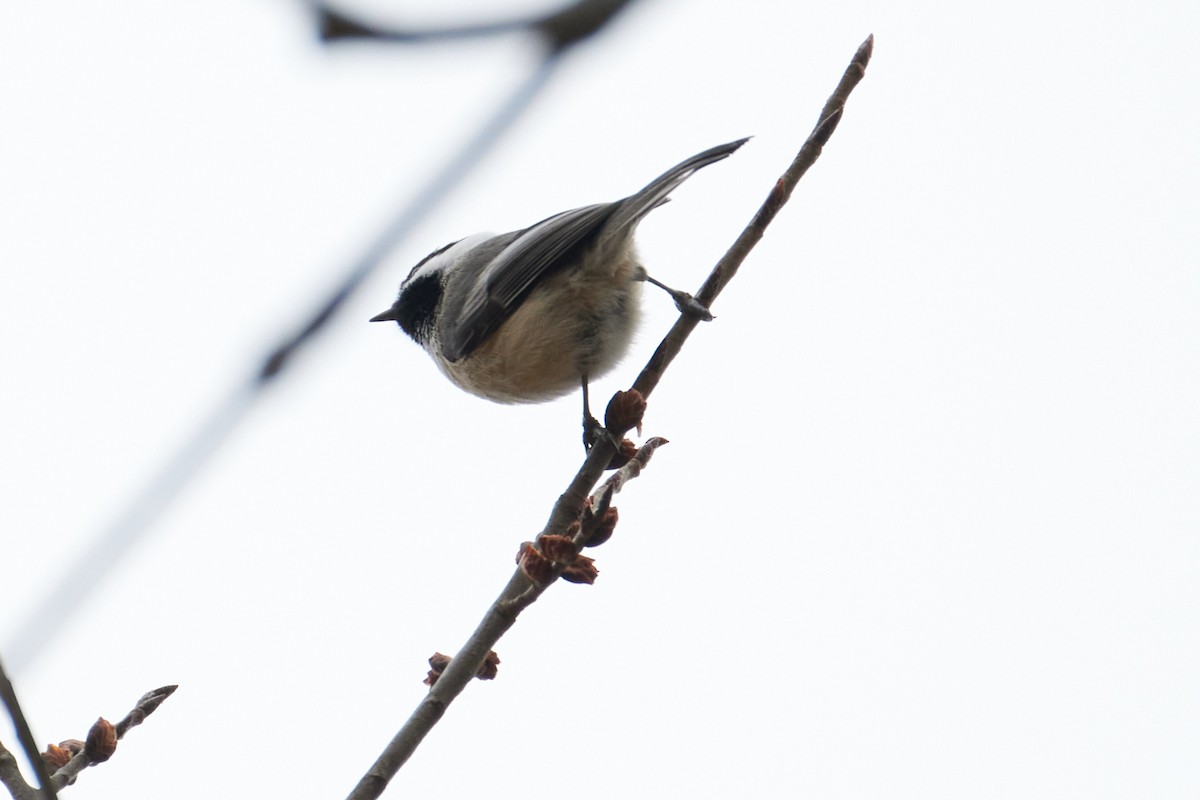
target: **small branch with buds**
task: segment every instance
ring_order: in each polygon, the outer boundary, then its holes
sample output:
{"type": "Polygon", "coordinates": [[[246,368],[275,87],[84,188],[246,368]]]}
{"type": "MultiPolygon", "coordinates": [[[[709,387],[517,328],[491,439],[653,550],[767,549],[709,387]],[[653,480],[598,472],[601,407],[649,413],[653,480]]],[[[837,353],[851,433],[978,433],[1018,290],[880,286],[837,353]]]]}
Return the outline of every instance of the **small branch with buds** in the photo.
{"type": "Polygon", "coordinates": [[[573,582],[592,583],[597,575],[591,559],[580,554],[580,548],[600,545],[611,537],[617,518],[617,510],[610,505],[612,496],[627,482],[640,474],[658,447],[666,443],[666,439],[652,438],[640,447],[628,462],[611,476],[582,507],[569,537],[540,535],[536,541],[522,544],[517,557],[519,568],[462,649],[452,659],[439,653],[429,659],[431,670],[425,681],[432,688],[348,797],[353,800],[379,797],[389,782],[444,713],[446,709],[472,679],[490,680],[495,677],[500,660],[491,647],[512,627],[521,611],[533,602],[560,576],[573,582]]]}
{"type": "MultiPolygon", "coordinates": [[[[637,450],[622,436],[639,425],[649,396],[697,323],[696,317],[682,313],[628,392],[617,392],[605,413],[605,425],[611,435],[598,438],[567,490],[559,497],[543,530],[533,542],[523,542],[517,556],[518,569],[456,657],[431,659],[430,691],[349,796],[350,800],[377,798],[452,702],[474,678],[493,678],[499,661],[492,648],[516,621],[518,615],[559,578],[591,584],[598,574],[593,559],[582,555],[582,549],[604,543],[611,537],[618,517],[610,499],[626,482],[639,475],[664,439],[652,438],[637,450]],[[596,492],[589,494],[606,469],[620,467],[596,492]]],[[[873,47],[873,36],[860,46],[801,149],[740,236],[713,269],[695,299],[708,307],[731,279],[789,197],[796,184],[817,158],[840,120],[846,100],[865,73],[873,47]]]]}
{"type": "MultiPolygon", "coordinates": [[[[114,724],[101,717],[91,727],[85,740],[69,739],[48,746],[46,751],[40,754],[40,761],[47,769],[50,790],[56,792],[73,783],[85,768],[107,761],[114,753],[118,742],[132,728],[140,724],[162,704],[178,687],[171,685],[152,690],[141,697],[131,711],[122,719],[114,724]]],[[[27,785],[17,768],[15,758],[0,744],[0,783],[8,789],[14,800],[22,800],[47,797],[48,794],[27,785]]]]}

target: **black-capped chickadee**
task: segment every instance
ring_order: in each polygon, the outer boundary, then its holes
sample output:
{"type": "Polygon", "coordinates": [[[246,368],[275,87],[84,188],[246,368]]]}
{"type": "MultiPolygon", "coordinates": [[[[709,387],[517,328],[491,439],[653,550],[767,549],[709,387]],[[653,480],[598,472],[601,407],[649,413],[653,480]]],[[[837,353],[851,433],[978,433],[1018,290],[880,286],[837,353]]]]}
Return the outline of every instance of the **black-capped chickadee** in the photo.
{"type": "Polygon", "coordinates": [[[627,351],[637,323],[642,280],[668,291],[682,312],[711,320],[708,310],[686,293],[673,290],[647,275],[634,250],[634,232],[639,222],[695,171],[730,156],[747,138],[710,148],[669,169],[635,194],[614,202],[592,205],[556,214],[527,228],[498,235],[483,232],[444,246],[417,264],[402,284],[395,303],[370,321],[393,321],[427,351],[446,376],[465,391],[501,403],[543,402],[583,386],[585,438],[599,427],[588,408],[588,381],[611,370],[627,351]]]}

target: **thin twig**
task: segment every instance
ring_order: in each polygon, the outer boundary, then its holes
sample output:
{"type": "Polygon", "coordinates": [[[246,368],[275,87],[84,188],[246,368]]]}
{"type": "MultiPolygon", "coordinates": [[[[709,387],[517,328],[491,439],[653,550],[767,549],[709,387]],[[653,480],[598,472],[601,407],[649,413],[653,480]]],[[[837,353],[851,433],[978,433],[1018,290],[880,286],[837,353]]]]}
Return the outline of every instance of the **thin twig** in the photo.
{"type": "MultiPolygon", "coordinates": [[[[820,155],[824,146],[840,120],[848,97],[863,77],[873,50],[873,34],[860,45],[837,87],[824,106],[817,123],[788,168],[778,180],[746,228],[715,266],[696,295],[697,301],[710,308],[717,297],[737,272],[745,258],[763,236],[767,227],[786,203],[800,179],[820,155]]],[[[658,383],[667,367],[680,351],[684,342],[699,323],[696,317],[681,315],[631,387],[647,398],[658,383]]]]}
{"type": "Polygon", "coordinates": [[[143,723],[147,717],[151,714],[169,697],[176,691],[179,685],[169,685],[149,691],[139,699],[133,709],[121,720],[114,725],[118,739],[122,739],[130,729],[143,723]]]}
{"type": "MultiPolygon", "coordinates": [[[[19,737],[42,786],[41,791],[28,785],[21,774],[15,757],[0,743],[0,782],[15,800],[35,800],[57,797],[57,791],[74,782],[80,772],[88,767],[107,760],[115,750],[117,742],[132,728],[140,724],[151,714],[176,690],[177,686],[172,685],[153,690],[140,697],[135,706],[121,721],[114,725],[101,718],[92,726],[86,741],[74,740],[63,741],[58,746],[50,745],[46,754],[39,753],[19,707],[8,705],[19,737]],[[57,767],[51,775],[47,758],[53,760],[57,767]]],[[[3,677],[7,705],[9,695],[13,694],[7,678],[3,677]]]]}
{"type": "MultiPolygon", "coordinates": [[[[140,724],[161,705],[161,703],[177,689],[177,685],[170,685],[147,692],[139,699],[132,710],[119,722],[111,726],[117,740],[122,739],[130,729],[140,724]]],[[[89,747],[84,747],[74,754],[67,763],[57,769],[52,776],[52,781],[55,788],[60,789],[74,782],[78,775],[89,766],[93,766],[98,762],[89,747]]],[[[101,719],[93,729],[94,731],[100,723],[110,725],[101,719]]],[[[92,735],[90,731],[88,739],[90,744],[92,735]]]]}
{"type": "MultiPolygon", "coordinates": [[[[565,564],[555,564],[546,581],[535,583],[520,569],[516,570],[481,622],[354,790],[348,796],[349,800],[376,799],[459,694],[464,690],[501,637],[512,627],[521,611],[537,599],[564,570],[565,564]]],[[[874,37],[869,37],[858,50],[833,96],[828,101],[816,128],[741,235],[714,268],[697,298],[707,305],[729,281],[770,222],[784,204],[805,170],[815,161],[841,115],[847,97],[862,77],[871,52],[874,37]]],[[[599,438],[565,492],[559,497],[539,538],[566,533],[588,505],[588,491],[596,484],[614,455],[614,447],[606,437],[599,438]]],[[[633,386],[645,395],[650,393],[690,332],[677,333],[687,318],[681,315],[633,386]]],[[[625,481],[637,476],[661,440],[651,440],[635,455],[632,461],[592,494],[591,508],[607,509],[610,497],[625,481]]],[[[584,536],[582,526],[577,542],[584,536]]]]}

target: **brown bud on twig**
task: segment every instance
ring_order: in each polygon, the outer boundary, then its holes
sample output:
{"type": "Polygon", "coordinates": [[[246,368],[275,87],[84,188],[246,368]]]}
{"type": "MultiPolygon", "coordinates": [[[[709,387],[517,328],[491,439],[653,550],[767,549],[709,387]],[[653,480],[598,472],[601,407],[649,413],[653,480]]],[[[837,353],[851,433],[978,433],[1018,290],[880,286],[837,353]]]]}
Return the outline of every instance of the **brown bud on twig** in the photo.
{"type": "Polygon", "coordinates": [[[40,755],[51,773],[56,771],[67,764],[70,760],[72,755],[67,749],[51,743],[47,745],[47,750],[40,755]]]}
{"type": "MultiPolygon", "coordinates": [[[[543,556],[553,562],[562,563],[572,563],[578,554],[578,549],[575,544],[572,536],[567,536],[548,534],[541,536],[538,540],[537,545],[543,556]]],[[[571,525],[578,531],[578,522],[571,525]]]]}
{"type": "MultiPolygon", "coordinates": [[[[424,682],[426,685],[433,686],[438,680],[452,661],[450,656],[437,652],[427,660],[431,667],[424,682]]],[[[481,680],[491,680],[497,677],[500,660],[496,652],[490,650],[477,670],[476,677],[481,680]]]]}
{"type": "Polygon", "coordinates": [[[606,409],[605,416],[605,427],[615,435],[622,436],[635,426],[640,436],[642,420],[647,407],[647,402],[642,393],[635,389],[631,389],[627,391],[618,391],[611,399],[606,409]]]}
{"type": "Polygon", "coordinates": [[[553,563],[544,556],[532,542],[523,542],[519,550],[516,561],[520,569],[531,582],[538,586],[545,586],[553,580],[553,563]]]}
{"type": "Polygon", "coordinates": [[[70,752],[72,756],[82,752],[85,746],[85,742],[77,739],[68,739],[60,742],[59,746],[70,752]]]}
{"type": "Polygon", "coordinates": [[[613,534],[618,520],[618,513],[616,507],[609,507],[600,516],[594,516],[584,528],[587,533],[587,537],[583,544],[584,547],[596,547],[608,541],[613,534]]]}
{"type": "Polygon", "coordinates": [[[85,754],[91,763],[100,763],[108,760],[115,751],[118,739],[115,727],[101,716],[89,731],[84,746],[85,754]]]}
{"type": "Polygon", "coordinates": [[[606,468],[609,470],[618,469],[626,464],[636,455],[638,448],[632,441],[627,438],[623,438],[620,442],[617,451],[610,460],[606,468]]]}
{"type": "Polygon", "coordinates": [[[598,575],[598,570],[594,565],[594,559],[579,554],[574,561],[563,570],[561,577],[569,582],[586,584],[590,585],[594,583],[598,575]]]}
{"type": "Polygon", "coordinates": [[[602,514],[606,511],[610,504],[613,492],[606,482],[599,491],[585,498],[584,507],[580,515],[582,520],[586,521],[602,514]]]}
{"type": "Polygon", "coordinates": [[[427,686],[433,686],[444,671],[451,661],[451,657],[436,651],[428,660],[431,668],[428,672],[424,682],[427,686]]]}
{"type": "Polygon", "coordinates": [[[476,673],[476,677],[481,680],[491,680],[497,677],[500,660],[497,654],[490,650],[476,673]]]}

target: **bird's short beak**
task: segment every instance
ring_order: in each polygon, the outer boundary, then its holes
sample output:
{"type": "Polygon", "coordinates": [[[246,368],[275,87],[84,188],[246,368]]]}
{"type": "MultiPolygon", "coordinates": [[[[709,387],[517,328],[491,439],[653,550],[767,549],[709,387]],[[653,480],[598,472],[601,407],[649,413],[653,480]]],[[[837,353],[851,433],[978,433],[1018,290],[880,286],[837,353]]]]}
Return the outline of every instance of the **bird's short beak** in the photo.
{"type": "Polygon", "coordinates": [[[387,310],[378,314],[370,319],[371,322],[388,321],[394,321],[398,320],[398,314],[397,310],[394,306],[387,310]]]}

